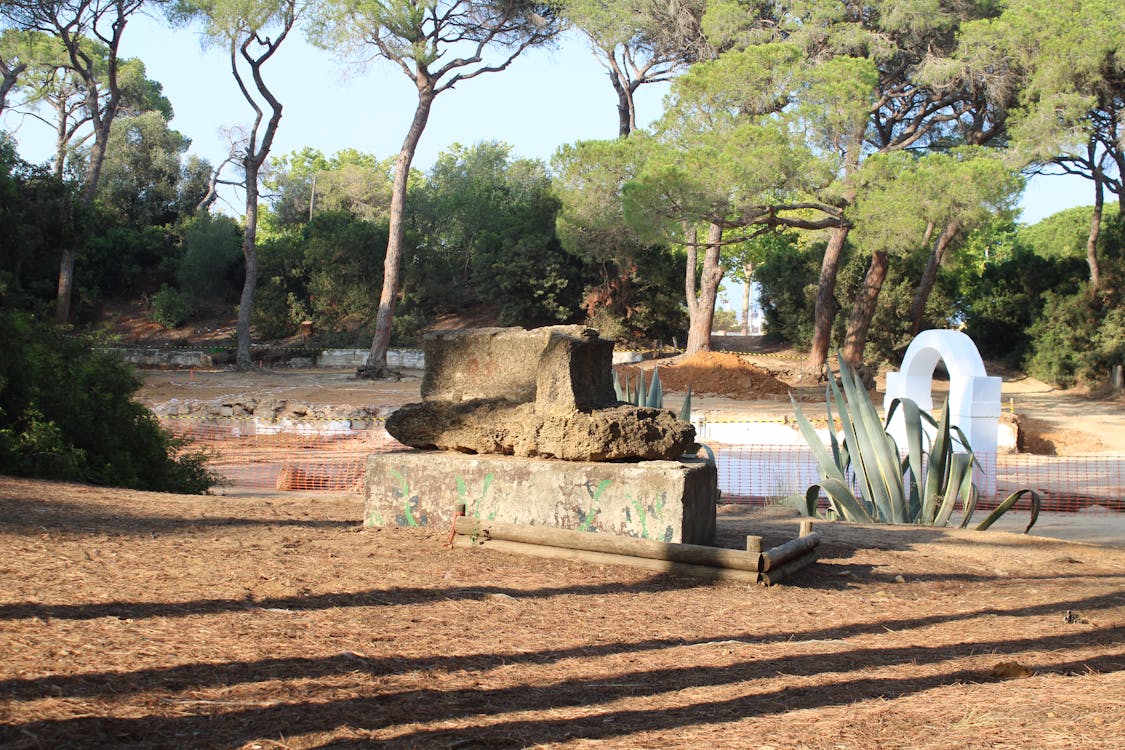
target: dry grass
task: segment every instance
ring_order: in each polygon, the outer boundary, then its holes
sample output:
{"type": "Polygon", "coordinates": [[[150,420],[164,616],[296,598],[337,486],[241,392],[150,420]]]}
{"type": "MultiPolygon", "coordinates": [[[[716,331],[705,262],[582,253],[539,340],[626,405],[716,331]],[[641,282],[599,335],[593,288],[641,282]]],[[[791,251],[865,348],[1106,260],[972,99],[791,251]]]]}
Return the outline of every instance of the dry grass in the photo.
{"type": "MultiPolygon", "coordinates": [[[[445,529],[360,529],[360,500],[353,496],[183,497],[0,478],[0,746],[20,749],[88,746],[218,748],[478,747],[999,748],[1110,748],[1125,745],[1125,551],[993,534],[825,526],[822,561],[788,585],[768,589],[443,547],[445,529]]],[[[719,517],[725,543],[752,531],[776,540],[792,534],[791,522],[729,509],[719,517]]]]}

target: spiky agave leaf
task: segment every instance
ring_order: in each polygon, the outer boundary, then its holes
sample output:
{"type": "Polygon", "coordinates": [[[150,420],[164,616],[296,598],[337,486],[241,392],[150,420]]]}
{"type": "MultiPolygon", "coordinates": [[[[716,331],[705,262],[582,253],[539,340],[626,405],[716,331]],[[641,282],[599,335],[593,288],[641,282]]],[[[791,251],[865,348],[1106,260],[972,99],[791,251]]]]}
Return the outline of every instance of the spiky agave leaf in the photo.
{"type": "Polygon", "coordinates": [[[925,473],[922,441],[921,410],[912,399],[896,398],[891,403],[884,422],[885,428],[889,426],[897,410],[901,407],[907,445],[907,456],[900,468],[901,473],[910,477],[910,482],[904,485],[907,490],[905,519],[909,522],[917,522],[923,514],[925,495],[921,487],[925,473]]]}
{"type": "Polygon", "coordinates": [[[692,389],[690,384],[679,414],[679,420],[686,422],[691,422],[691,407],[692,389]]]}
{"type": "Polygon", "coordinates": [[[617,370],[613,368],[612,375],[613,385],[616,397],[619,402],[626,400],[625,391],[617,370]]]}
{"type": "Polygon", "coordinates": [[[1025,535],[1037,522],[1041,506],[1041,496],[1034,490],[1026,488],[1017,491],[1008,496],[989,516],[976,527],[977,530],[986,530],[1005,513],[1013,507],[1020,497],[1026,494],[1030,496],[1031,504],[1031,518],[1024,531],[1025,535]]]}
{"type": "Polygon", "coordinates": [[[653,373],[647,399],[647,406],[655,408],[663,408],[663,391],[661,382],[659,376],[659,368],[655,366],[653,373]]]}

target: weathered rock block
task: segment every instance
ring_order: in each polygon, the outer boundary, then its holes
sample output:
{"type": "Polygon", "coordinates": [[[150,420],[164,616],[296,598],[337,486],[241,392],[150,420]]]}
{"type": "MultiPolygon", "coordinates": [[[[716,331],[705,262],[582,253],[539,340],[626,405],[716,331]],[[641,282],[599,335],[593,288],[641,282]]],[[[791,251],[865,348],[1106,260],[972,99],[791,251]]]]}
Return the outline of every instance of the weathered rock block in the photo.
{"type": "Polygon", "coordinates": [[[537,525],[674,542],[709,545],[714,543],[717,476],[714,465],[698,459],[623,464],[561,461],[494,456],[470,456],[454,453],[402,451],[371,455],[367,465],[364,521],[366,526],[450,526],[457,506],[464,503],[467,516],[528,525],[537,525]]]}
{"type": "Polygon", "coordinates": [[[428,335],[424,343],[426,367],[421,389],[424,402],[401,407],[386,422],[387,431],[403,444],[422,449],[450,450],[465,453],[548,457],[576,461],[676,460],[694,445],[694,427],[663,410],[639,408],[618,403],[612,381],[613,341],[600,339],[596,331],[579,326],[555,326],[531,330],[500,328],[473,329],[428,335]]]}
{"type": "MultiPolygon", "coordinates": [[[[586,342],[590,351],[582,355],[584,361],[605,371],[607,377],[611,378],[612,342],[600,340],[595,332],[582,326],[553,326],[529,330],[506,328],[482,328],[430,334],[425,337],[423,345],[426,367],[421,386],[422,400],[456,402],[479,399],[499,399],[520,403],[536,401],[538,384],[544,379],[560,378],[599,389],[572,394],[571,398],[583,408],[597,408],[614,402],[612,380],[574,378],[555,355],[551,357],[547,373],[541,373],[542,357],[553,337],[571,338],[576,342],[586,342]],[[605,364],[595,361],[604,356],[605,364]]],[[[565,399],[561,390],[553,388],[552,392],[565,399]]]]}
{"type": "Polygon", "coordinates": [[[694,446],[695,431],[692,425],[676,418],[671,411],[625,405],[585,412],[579,411],[540,413],[537,404],[513,404],[505,401],[477,400],[457,403],[431,401],[405,405],[386,418],[386,430],[397,439],[413,448],[445,450],[476,454],[500,454],[531,457],[556,458],[571,461],[677,460],[694,446]]]}

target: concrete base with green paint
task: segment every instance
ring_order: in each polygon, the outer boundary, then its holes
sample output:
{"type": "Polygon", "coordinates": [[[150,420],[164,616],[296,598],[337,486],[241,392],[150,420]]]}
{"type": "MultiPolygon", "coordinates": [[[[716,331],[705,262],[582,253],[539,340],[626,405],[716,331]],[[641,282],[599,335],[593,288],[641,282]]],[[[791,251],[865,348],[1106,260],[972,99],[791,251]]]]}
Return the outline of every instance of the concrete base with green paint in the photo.
{"type": "Polygon", "coordinates": [[[630,463],[593,463],[413,450],[371,455],[367,464],[364,523],[368,526],[451,526],[456,506],[464,504],[467,516],[526,525],[546,526],[665,541],[708,545],[714,543],[717,478],[715,467],[700,459],[630,463]]]}

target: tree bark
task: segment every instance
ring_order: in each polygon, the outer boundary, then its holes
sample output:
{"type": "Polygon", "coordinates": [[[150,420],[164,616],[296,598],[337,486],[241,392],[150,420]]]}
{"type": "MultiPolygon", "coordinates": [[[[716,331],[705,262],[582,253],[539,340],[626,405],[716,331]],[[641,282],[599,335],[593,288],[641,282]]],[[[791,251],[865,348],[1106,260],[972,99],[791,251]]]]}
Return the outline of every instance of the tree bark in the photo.
{"type": "Polygon", "coordinates": [[[845,223],[832,229],[822,262],[814,310],[814,333],[806,363],[806,369],[813,373],[821,373],[827,360],[832,322],[837,310],[837,306],[834,295],[839,261],[850,229],[845,223]]]}
{"type": "Polygon", "coordinates": [[[864,349],[869,329],[876,311],[877,301],[887,274],[889,264],[887,252],[876,251],[872,255],[862,288],[853,305],[845,338],[842,355],[845,361],[854,366],[862,364],[864,360],[864,349]]]}
{"type": "Polygon", "coordinates": [[[952,220],[947,223],[945,228],[934,245],[923,274],[919,282],[911,307],[911,335],[916,335],[921,331],[925,321],[925,308],[936,281],[938,271],[949,248],[961,229],[960,221],[952,220]]]}
{"type": "Polygon", "coordinates": [[[743,273],[745,281],[743,292],[742,316],[741,335],[748,336],[750,332],[750,315],[752,295],[752,288],[753,264],[749,262],[743,263],[743,273]]]}
{"type": "Polygon", "coordinates": [[[251,317],[256,286],[258,267],[256,249],[256,234],[258,207],[258,167],[249,156],[244,160],[246,184],[245,223],[242,246],[245,266],[244,284],[241,292],[236,327],[237,344],[236,359],[236,367],[240,370],[247,370],[253,367],[251,344],[251,317]]]}
{"type": "Polygon", "coordinates": [[[702,272],[696,291],[696,281],[697,243],[693,229],[688,246],[688,252],[686,280],[686,292],[689,314],[689,329],[685,354],[690,355],[700,351],[710,351],[711,347],[710,337],[718,291],[724,272],[721,263],[721,249],[722,227],[716,224],[709,225],[702,272]]]}
{"type": "MultiPolygon", "coordinates": [[[[84,208],[91,206],[95,198],[106,154],[111,127],[120,105],[121,92],[117,76],[119,47],[130,14],[140,8],[140,4],[129,7],[118,3],[116,17],[111,24],[110,38],[101,37],[107,48],[107,63],[104,76],[95,72],[89,57],[82,51],[80,38],[69,33],[58,36],[66,48],[73,72],[83,80],[86,92],[86,106],[93,131],[93,143],[91,147],[88,166],[81,191],[81,202],[84,208]],[[104,81],[104,88],[98,85],[104,81]]],[[[66,323],[70,316],[74,269],[75,248],[63,250],[60,261],[56,305],[56,321],[66,323]]],[[[63,167],[63,152],[57,155],[56,173],[61,176],[63,167]]]]}
{"type": "Polygon", "coordinates": [[[387,357],[398,290],[404,231],[405,204],[410,167],[419,142],[428,120],[435,94],[433,82],[420,72],[416,80],[418,87],[418,102],[412,123],[396,160],[389,217],[389,237],[384,263],[384,271],[374,335],[366,365],[357,370],[357,377],[383,377],[387,371],[387,357]]]}
{"type": "Polygon", "coordinates": [[[17,82],[19,77],[27,68],[27,64],[21,63],[10,66],[0,59],[0,88],[0,113],[1,115],[6,107],[6,99],[8,94],[17,82]]]}
{"type": "Polygon", "coordinates": [[[1091,294],[1096,294],[1099,290],[1101,285],[1099,264],[1096,253],[1104,209],[1104,190],[1101,171],[1096,168],[1093,173],[1095,188],[1095,202],[1091,218],[1086,248],[1086,257],[1090,272],[1090,280],[1089,285],[1091,294]]]}
{"type": "Polygon", "coordinates": [[[262,74],[262,67],[276,53],[296,21],[295,0],[290,0],[282,16],[283,24],[281,34],[271,39],[262,39],[256,31],[248,33],[240,43],[231,38],[230,57],[231,71],[244,98],[256,113],[243,161],[245,176],[246,200],[243,246],[245,273],[236,328],[237,340],[236,366],[240,371],[252,368],[250,325],[258,273],[256,242],[259,191],[258,182],[261,168],[270,153],[282,116],[283,106],[266,84],[262,74]],[[238,62],[239,57],[248,64],[255,90],[270,106],[270,114],[259,143],[258,136],[264,113],[251,93],[239,71],[238,62]],[[249,50],[260,44],[265,48],[257,56],[249,50]]]}

